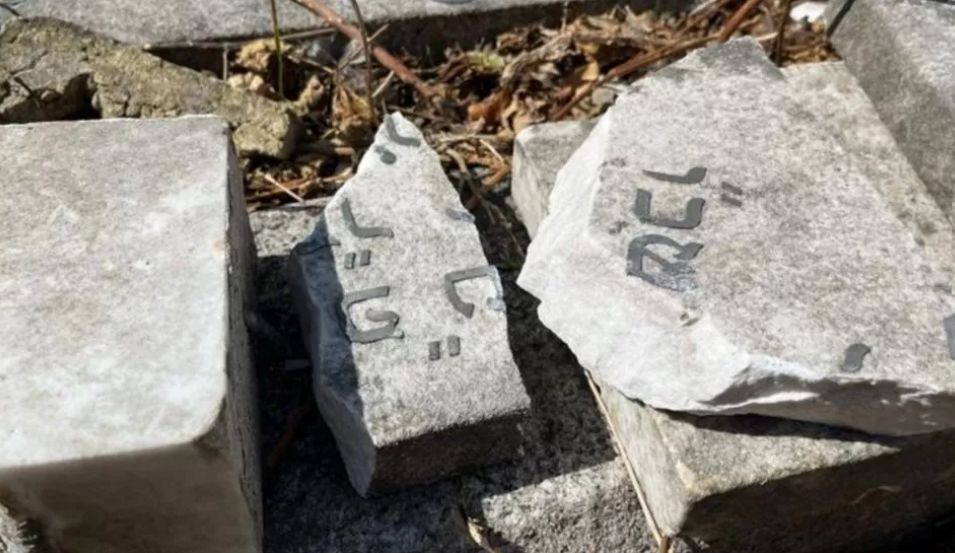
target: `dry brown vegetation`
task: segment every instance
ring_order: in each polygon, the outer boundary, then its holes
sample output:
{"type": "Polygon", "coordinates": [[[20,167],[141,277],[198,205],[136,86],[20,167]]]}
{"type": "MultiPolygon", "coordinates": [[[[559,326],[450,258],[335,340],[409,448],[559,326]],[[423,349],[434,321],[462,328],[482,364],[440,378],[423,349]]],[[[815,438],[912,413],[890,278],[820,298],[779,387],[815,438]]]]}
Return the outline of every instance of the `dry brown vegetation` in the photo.
{"type": "MultiPolygon", "coordinates": [[[[528,125],[561,119],[587,119],[601,114],[613,101],[617,89],[649,72],[681,57],[689,50],[742,34],[758,40],[779,65],[823,61],[833,57],[820,24],[793,21],[788,16],[792,0],[710,0],[692,11],[678,14],[637,13],[619,8],[600,15],[565,14],[564,21],[552,26],[539,25],[512,29],[472,49],[448,48],[442,63],[432,66],[410,56],[396,56],[391,70],[375,59],[367,65],[360,39],[339,63],[322,64],[292,46],[283,46],[280,65],[274,39],[249,43],[231,58],[229,83],[272,98],[289,100],[307,124],[307,134],[293,160],[278,164],[246,159],[248,199],[251,209],[331,194],[353,174],[364,150],[370,143],[382,112],[400,111],[421,127],[448,167],[470,175],[469,208],[480,202],[483,192],[505,183],[509,172],[513,137],[528,125]],[[278,66],[282,66],[284,95],[279,95],[278,66]]],[[[371,43],[389,31],[388,27],[367,29],[371,43]]],[[[322,5],[314,0],[305,0],[305,4],[322,5]]]]}

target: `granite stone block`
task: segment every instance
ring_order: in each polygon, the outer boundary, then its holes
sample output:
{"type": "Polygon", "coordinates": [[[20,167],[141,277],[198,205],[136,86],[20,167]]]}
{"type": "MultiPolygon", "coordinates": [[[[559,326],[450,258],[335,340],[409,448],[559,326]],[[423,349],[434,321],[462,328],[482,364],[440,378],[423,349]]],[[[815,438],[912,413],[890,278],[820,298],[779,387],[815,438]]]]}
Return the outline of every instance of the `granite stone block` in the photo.
{"type": "Polygon", "coordinates": [[[880,116],[921,178],[944,211],[951,216],[955,186],[955,50],[955,4],[934,1],[906,0],[834,0],[829,5],[827,16],[832,43],[876,107],[880,116]]]}
{"type": "Polygon", "coordinates": [[[0,126],[1,186],[6,192],[0,200],[0,395],[3,399],[0,420],[0,511],[35,544],[53,551],[94,551],[102,553],[149,551],[253,553],[260,550],[261,532],[255,381],[244,318],[253,301],[252,270],[255,253],[244,205],[243,182],[225,123],[217,118],[193,117],[175,120],[74,122],[0,126]]]}
{"type": "MultiPolygon", "coordinates": [[[[854,550],[885,545],[920,524],[942,516],[953,507],[951,466],[955,437],[949,432],[906,439],[878,438],[822,426],[758,417],[693,417],[665,413],[632,401],[605,385],[600,391],[622,444],[636,469],[652,515],[667,533],[693,536],[714,551],[748,551],[801,552],[854,550]]],[[[950,277],[953,273],[953,229],[903,155],[868,98],[841,62],[795,66],[782,71],[803,107],[851,154],[893,211],[950,277]]],[[[573,140],[543,124],[534,134],[540,139],[527,143],[538,151],[514,152],[532,159],[545,159],[544,151],[565,159],[573,153],[573,140]]],[[[532,190],[546,190],[553,182],[514,184],[532,190]]],[[[583,143],[590,130],[580,125],[576,139],[583,143]]]]}
{"type": "Polygon", "coordinates": [[[559,171],[571,154],[581,145],[595,125],[597,121],[569,121],[553,124],[533,125],[519,133],[515,139],[511,190],[513,199],[520,217],[531,238],[534,237],[541,222],[548,213],[548,200],[559,171]]]}
{"type": "Polygon", "coordinates": [[[363,495],[432,482],[447,476],[513,458],[519,454],[521,421],[530,405],[509,347],[503,290],[496,267],[489,265],[482,251],[472,216],[464,209],[437,156],[414,125],[396,113],[387,118],[354,177],[334,196],[311,236],[296,248],[289,264],[307,345],[311,355],[318,407],[334,432],[354,487],[363,495]]]}
{"type": "MultiPolygon", "coordinates": [[[[657,549],[641,513],[625,469],[618,456],[573,354],[536,319],[536,300],[514,285],[518,270],[506,268],[511,240],[500,232],[500,226],[478,209],[475,213],[489,262],[500,265],[507,310],[509,341],[533,407],[523,426],[523,456],[515,461],[373,499],[361,499],[351,487],[332,434],[316,413],[309,416],[278,463],[264,470],[265,553],[299,553],[305,551],[328,553],[474,553],[480,550],[456,521],[459,512],[481,524],[491,546],[501,553],[578,553],[584,551],[652,553],[657,549]]],[[[260,257],[258,294],[260,313],[289,343],[257,339],[256,347],[263,402],[263,457],[271,454],[310,389],[310,371],[286,371],[307,355],[302,346],[298,321],[294,313],[285,269],[291,249],[311,234],[327,202],[319,201],[254,212],[250,217],[260,257]]],[[[518,232],[520,242],[526,246],[527,236],[518,232]]]]}
{"type": "MultiPolygon", "coordinates": [[[[262,0],[207,0],[200,2],[189,0],[166,0],[162,2],[138,2],[131,0],[20,0],[12,7],[24,17],[48,17],[70,22],[122,42],[159,48],[180,47],[199,42],[236,41],[253,37],[267,37],[272,34],[268,4],[262,0]]],[[[621,4],[639,8],[687,6],[690,2],[682,0],[655,2],[644,0],[570,0],[363,0],[359,2],[364,20],[371,26],[389,24],[389,29],[378,41],[392,49],[413,51],[417,54],[440,54],[444,47],[456,43],[472,43],[487,39],[496,33],[518,25],[560,21],[566,4],[579,11],[596,12],[621,4]]],[[[326,24],[323,20],[291,0],[277,0],[280,27],[285,34],[311,30],[326,24]]],[[[351,0],[324,0],[324,3],[348,20],[354,21],[351,0]]],[[[0,9],[0,22],[10,14],[0,9]]]]}
{"type": "Polygon", "coordinates": [[[754,41],[743,40],[701,51],[645,79],[618,100],[560,172],[550,200],[551,211],[530,248],[520,284],[542,300],[541,320],[570,345],[586,369],[624,394],[657,408],[699,414],[758,414],[843,426],[877,434],[908,435],[952,427],[955,422],[955,395],[950,376],[954,362],[946,322],[955,309],[949,281],[842,147],[801,107],[796,94],[754,41]]]}

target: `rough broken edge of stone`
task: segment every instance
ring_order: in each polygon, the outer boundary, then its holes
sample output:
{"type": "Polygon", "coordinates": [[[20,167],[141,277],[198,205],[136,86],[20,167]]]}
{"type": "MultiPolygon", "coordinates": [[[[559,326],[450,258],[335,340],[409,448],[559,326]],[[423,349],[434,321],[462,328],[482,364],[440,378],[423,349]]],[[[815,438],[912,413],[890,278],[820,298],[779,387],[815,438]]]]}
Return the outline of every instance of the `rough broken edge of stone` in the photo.
{"type": "MultiPolygon", "coordinates": [[[[452,420],[423,420],[396,433],[360,411],[351,403],[361,399],[357,389],[340,389],[338,368],[320,368],[320,358],[347,365],[355,363],[339,350],[353,350],[350,341],[331,319],[330,312],[340,313],[339,284],[334,253],[328,245],[319,261],[308,260],[311,254],[290,256],[290,273],[306,341],[315,367],[314,389],[322,415],[333,430],[353,485],[361,495],[376,495],[415,485],[430,483],[442,478],[520,457],[521,425],[531,407],[507,343],[506,319],[497,326],[509,361],[493,369],[507,397],[499,396],[497,404],[483,406],[485,411],[453,413],[452,420]],[[330,302],[316,302],[316,285],[328,290],[330,302]],[[335,328],[316,331],[321,335],[314,336],[313,321],[325,322],[335,328]],[[448,464],[435,460],[435,451],[455,461],[448,464]],[[311,262],[325,270],[307,268],[311,262]]],[[[415,173],[430,170],[444,180],[446,197],[453,198],[450,204],[443,201],[439,218],[448,218],[448,210],[467,214],[443,171],[436,153],[428,147],[421,132],[396,112],[378,130],[375,142],[363,159],[355,176],[339,190],[327,209],[338,210],[345,198],[353,196],[352,189],[361,186],[375,167],[395,163],[396,153],[407,156],[406,141],[418,141],[410,147],[418,150],[412,169],[415,173]]],[[[455,224],[470,225],[471,246],[484,265],[488,265],[472,220],[469,215],[455,224]]],[[[324,213],[309,241],[331,244],[324,213]]],[[[497,272],[491,278],[499,295],[501,288],[497,272]]],[[[416,409],[403,408],[400,416],[412,416],[416,409]]],[[[422,357],[421,363],[428,364],[427,357],[422,357]]],[[[484,367],[486,373],[493,367],[484,367]]]]}
{"type": "Polygon", "coordinates": [[[944,211],[951,216],[955,185],[955,97],[955,6],[936,1],[912,0],[834,0],[828,5],[826,17],[833,45],[875,105],[885,123],[917,172],[944,211]]]}
{"type": "Polygon", "coordinates": [[[531,238],[535,236],[538,228],[548,213],[548,199],[560,169],[566,160],[584,141],[596,124],[596,119],[586,121],[574,121],[530,126],[519,133],[514,141],[513,174],[511,192],[517,211],[531,238]]]}
{"type": "MultiPolygon", "coordinates": [[[[700,420],[668,414],[643,405],[604,385],[599,387],[619,444],[636,472],[652,515],[668,535],[688,534],[708,539],[722,551],[750,547],[752,543],[774,543],[774,551],[828,551],[848,543],[874,545],[952,508],[945,498],[955,486],[949,470],[942,466],[921,476],[923,489],[918,493],[895,489],[896,481],[879,480],[889,475],[912,472],[896,459],[903,457],[915,465],[927,457],[935,464],[955,450],[955,437],[950,432],[902,440],[870,437],[803,423],[754,419],[749,417],[715,417],[713,427],[694,427],[700,420]],[[789,460],[776,467],[764,460],[781,443],[786,443],[789,460]],[[864,532],[865,510],[883,517],[876,532],[864,532]],[[721,462],[710,444],[729,443],[720,452],[740,451],[738,458],[721,462]],[[808,485],[821,489],[818,501],[800,490],[808,485]],[[685,461],[686,451],[699,450],[696,466],[685,461]],[[799,459],[811,459],[824,466],[806,470],[799,459]],[[908,519],[888,520],[886,512],[909,513],[908,519]],[[793,498],[804,503],[791,510],[784,502],[793,498]],[[838,482],[854,478],[851,488],[839,489],[838,482]],[[720,471],[734,469],[734,474],[720,482],[720,471]],[[813,505],[823,512],[812,514],[813,505]],[[837,484],[825,490],[827,481],[837,484]],[[699,467],[709,461],[714,467],[699,467]]],[[[900,218],[923,240],[926,249],[950,275],[955,275],[953,229],[880,121],[875,110],[842,62],[794,66],[783,71],[806,107],[860,162],[860,166],[900,218]]],[[[542,125],[517,137],[526,149],[515,148],[515,168],[532,163],[538,168],[533,172],[516,172],[512,188],[525,190],[534,201],[517,202],[534,209],[553,186],[561,164],[588,137],[593,122],[575,122],[560,128],[555,124],[542,125]]]]}
{"type": "MultiPolygon", "coordinates": [[[[196,436],[163,447],[112,453],[98,457],[88,455],[35,465],[0,470],[0,533],[11,531],[10,525],[40,553],[53,553],[61,548],[119,553],[144,547],[200,553],[212,548],[251,553],[262,550],[262,521],[258,445],[258,423],[254,368],[244,320],[247,311],[254,308],[253,272],[256,253],[244,201],[244,182],[225,122],[214,117],[187,117],[176,120],[132,121],[96,121],[2,126],[0,133],[29,130],[35,133],[66,133],[87,134],[114,133],[104,140],[101,135],[96,143],[107,149],[110,137],[127,149],[132,127],[175,134],[172,138],[217,139],[221,159],[209,159],[207,163],[221,162],[221,206],[224,210],[221,238],[228,257],[212,257],[223,262],[223,317],[225,350],[222,354],[223,397],[214,416],[196,436]],[[222,507],[218,502],[236,506],[228,523],[211,517],[193,518],[211,504],[222,507]],[[157,531],[156,522],[161,522],[172,535],[157,531]]],[[[202,245],[215,248],[217,243],[202,245]]]]}
{"type": "Polygon", "coordinates": [[[214,114],[228,121],[234,130],[233,138],[238,149],[243,155],[261,155],[283,159],[289,157],[302,130],[300,121],[283,105],[247,91],[238,90],[213,77],[171,64],[133,47],[123,45],[70,24],[50,19],[24,19],[14,18],[4,23],[0,30],[0,123],[24,123],[59,120],[81,114],[84,109],[95,108],[105,118],[161,118],[192,114],[214,114]],[[37,93],[23,92],[24,84],[37,93]]]}
{"type": "MultiPolygon", "coordinates": [[[[588,271],[611,255],[603,246],[580,237],[584,227],[571,229],[566,222],[553,230],[545,247],[539,237],[529,250],[529,261],[538,260],[537,271],[522,271],[521,286],[553,301],[544,301],[539,309],[542,320],[563,326],[565,340],[594,363],[597,358],[620,375],[616,383],[630,395],[657,407],[704,415],[731,414],[758,414],[849,427],[875,434],[908,435],[937,431],[953,425],[955,414],[955,394],[942,384],[941,367],[936,368],[933,380],[900,381],[887,375],[874,377],[806,370],[801,366],[769,356],[754,354],[747,357],[749,366],[735,375],[725,373],[728,388],[698,398],[673,392],[667,385],[632,372],[624,374],[625,359],[619,351],[604,356],[594,349],[595,342],[563,312],[569,304],[596,301],[596,296],[569,298],[554,288],[559,276],[570,282],[592,278],[581,273],[571,277],[567,271],[588,271]],[[563,264],[553,255],[557,247],[590,252],[589,265],[580,261],[563,264]],[[868,416],[850,416],[844,405],[856,405],[857,410],[864,403],[868,416]],[[607,363],[607,357],[616,358],[616,365],[607,363]]],[[[789,117],[807,116],[788,91],[781,73],[764,58],[761,48],[752,40],[741,40],[691,53],[685,60],[660,72],[661,84],[672,78],[679,82],[686,71],[706,71],[710,64],[734,76],[750,75],[767,83],[779,83],[777,93],[784,94],[794,111],[787,111],[789,117]],[[751,68],[741,69],[740,63],[752,64],[751,68]]],[[[606,115],[561,171],[550,202],[560,195],[565,214],[587,202],[579,187],[558,185],[562,182],[579,182],[597,174],[598,164],[605,156],[601,142],[611,130],[611,121],[606,115]]],[[[912,235],[902,232],[897,245],[925,267],[934,278],[942,276],[932,261],[923,257],[912,235]]],[[[853,186],[860,200],[883,204],[866,185],[867,177],[853,165],[853,186]]],[[[924,300],[951,304],[951,294],[925,280],[918,285],[927,291],[924,300]]],[[[943,334],[933,346],[933,359],[949,361],[943,334]]],[[[817,138],[836,151],[842,148],[827,134],[807,126],[817,138]]],[[[667,343],[671,363],[679,359],[677,339],[667,343]]],[[[693,333],[711,335],[718,330],[696,323],[693,333]]],[[[703,358],[714,370],[717,355],[703,358]]],[[[605,313],[591,320],[609,321],[605,313]]],[[[607,332],[620,332],[608,322],[607,332]]],[[[899,222],[885,217],[886,224],[895,225],[899,222]]],[[[545,225],[554,220],[552,212],[545,225]]],[[[922,325],[935,325],[923,320],[922,325]]],[[[904,278],[911,278],[911,269],[904,278]]]]}

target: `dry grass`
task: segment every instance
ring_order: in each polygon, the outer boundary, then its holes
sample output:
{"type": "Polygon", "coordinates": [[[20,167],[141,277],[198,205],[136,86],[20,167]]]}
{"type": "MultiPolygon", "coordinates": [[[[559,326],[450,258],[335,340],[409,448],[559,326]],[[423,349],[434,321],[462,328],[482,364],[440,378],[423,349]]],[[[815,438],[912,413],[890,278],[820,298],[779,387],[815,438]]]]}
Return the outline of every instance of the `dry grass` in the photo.
{"type": "MultiPolygon", "coordinates": [[[[469,208],[482,204],[482,194],[507,182],[514,136],[526,126],[556,119],[582,120],[600,115],[614,100],[613,90],[679,58],[688,50],[734,35],[753,36],[780,65],[822,61],[833,57],[821,26],[791,21],[786,15],[791,3],[786,0],[710,0],[691,12],[670,15],[615,9],[597,16],[567,15],[561,25],[524,27],[503,33],[487,43],[471,49],[448,48],[443,62],[433,67],[408,56],[399,59],[439,97],[439,101],[425,101],[391,71],[373,62],[369,72],[360,48],[335,66],[318,63],[286,44],[282,49],[281,70],[274,39],[249,43],[232,57],[230,83],[276,99],[287,99],[305,121],[309,131],[295,158],[285,163],[246,160],[248,201],[251,209],[331,194],[352,175],[377,126],[376,111],[400,111],[421,127],[450,169],[464,170],[477,181],[465,194],[469,208]],[[778,40],[782,21],[787,22],[782,40],[778,40]],[[281,73],[284,95],[278,93],[281,73]]],[[[368,29],[371,40],[389,31],[368,29]]]]}

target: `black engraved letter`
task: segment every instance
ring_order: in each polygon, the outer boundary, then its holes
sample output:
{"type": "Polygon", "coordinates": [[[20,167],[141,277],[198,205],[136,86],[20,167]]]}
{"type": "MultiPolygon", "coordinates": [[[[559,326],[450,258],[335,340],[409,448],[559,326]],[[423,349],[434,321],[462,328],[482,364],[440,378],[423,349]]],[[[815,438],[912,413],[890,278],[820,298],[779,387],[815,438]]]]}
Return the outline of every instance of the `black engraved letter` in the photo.
{"type": "Polygon", "coordinates": [[[350,202],[348,198],[343,198],[341,205],[342,214],[349,231],[355,236],[361,238],[367,238],[383,236],[390,237],[394,236],[393,231],[387,227],[362,227],[358,225],[351,208],[350,202]]]}
{"type": "Polygon", "coordinates": [[[707,172],[706,168],[700,167],[693,167],[684,175],[673,175],[651,171],[643,170],[644,174],[652,178],[665,182],[679,184],[697,184],[703,181],[707,172]]]}
{"type": "MultiPolygon", "coordinates": [[[[456,310],[463,314],[468,318],[472,318],[475,306],[474,304],[462,301],[455,288],[456,283],[462,281],[482,277],[487,277],[491,278],[497,288],[499,284],[496,270],[492,265],[483,267],[466,270],[452,272],[445,275],[445,289],[447,297],[456,310]]],[[[501,300],[501,290],[497,289],[498,297],[494,298],[489,298],[488,302],[491,307],[497,310],[501,310],[500,304],[501,300]]]]}
{"type": "Polygon", "coordinates": [[[634,211],[639,220],[642,222],[654,225],[677,229],[693,229],[701,224],[703,208],[705,201],[700,198],[694,198],[690,200],[686,207],[686,214],[682,220],[666,219],[658,219],[650,215],[651,192],[638,188],[634,211]]]}
{"type": "Polygon", "coordinates": [[[390,337],[399,338],[404,336],[397,328],[399,317],[398,313],[370,309],[366,311],[365,316],[369,321],[386,323],[384,326],[370,330],[361,330],[356,327],[349,314],[349,308],[353,305],[370,299],[387,297],[390,292],[390,287],[384,286],[345,294],[341,304],[347,323],[346,331],[350,341],[358,343],[370,343],[379,341],[390,337]]]}
{"type": "Polygon", "coordinates": [[[404,137],[399,134],[394,120],[391,116],[385,117],[386,134],[392,141],[399,145],[404,146],[417,147],[421,144],[420,140],[414,137],[404,137]]]}
{"type": "Polygon", "coordinates": [[[695,258],[704,246],[698,243],[689,243],[685,247],[669,237],[653,234],[638,237],[632,240],[628,248],[627,265],[627,275],[636,276],[656,286],[675,291],[683,291],[692,286],[690,276],[694,271],[686,262],[695,258]],[[648,250],[648,245],[659,244],[678,250],[676,257],[677,262],[670,262],[661,256],[648,250]],[[662,272],[658,275],[651,275],[644,271],[644,257],[649,257],[661,266],[662,272]]]}

